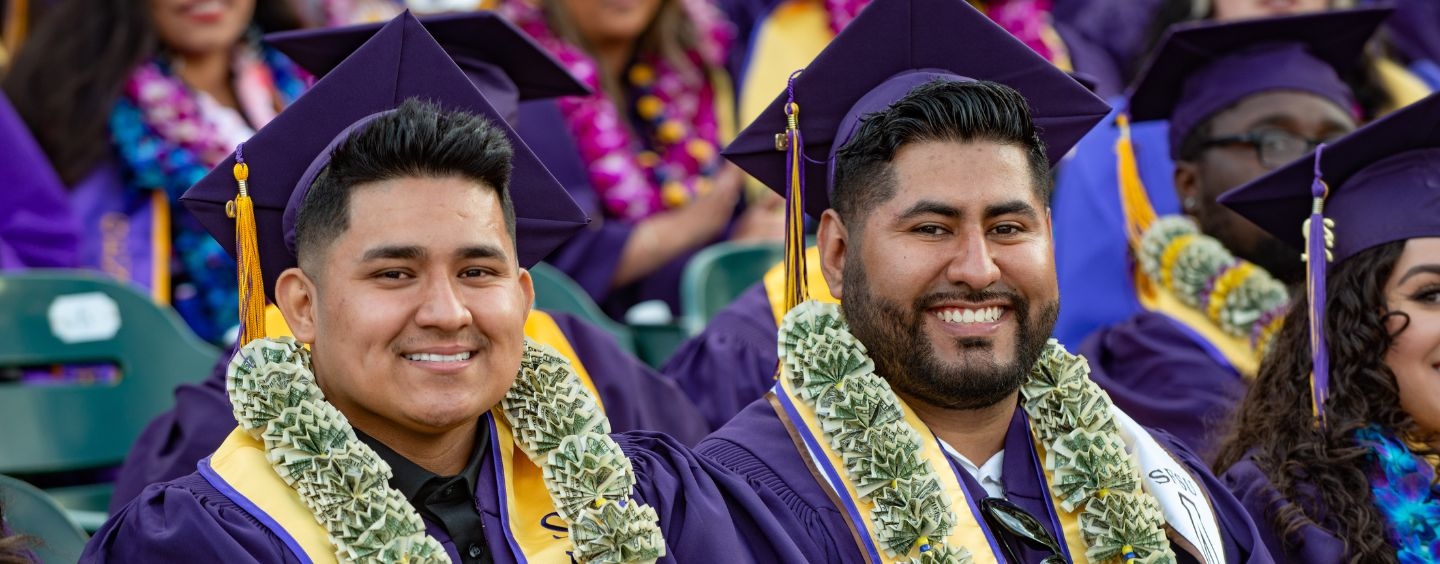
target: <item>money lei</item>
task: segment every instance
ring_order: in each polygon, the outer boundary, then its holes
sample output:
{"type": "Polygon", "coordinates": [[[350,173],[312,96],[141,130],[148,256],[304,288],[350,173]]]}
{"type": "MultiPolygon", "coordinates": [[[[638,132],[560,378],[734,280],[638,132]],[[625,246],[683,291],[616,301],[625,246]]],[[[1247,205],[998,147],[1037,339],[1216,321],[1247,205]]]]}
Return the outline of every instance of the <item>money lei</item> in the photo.
{"type": "MultiPolygon", "coordinates": [[[[236,354],[227,371],[227,389],[239,426],[266,446],[267,460],[324,527],[340,562],[449,562],[445,549],[425,532],[424,523],[402,494],[388,485],[393,470],[367,445],[357,439],[345,416],[325,400],[313,377],[309,352],[289,337],[253,340],[236,354]]],[[[543,469],[546,485],[560,513],[569,523],[576,558],[585,562],[652,562],[666,551],[653,509],[628,499],[635,481],[631,464],[608,434],[608,422],[562,356],[527,339],[526,352],[516,383],[501,404],[527,456],[543,469]]]]}
{"type": "MultiPolygon", "coordinates": [[[[785,378],[798,399],[814,409],[824,437],[841,458],[847,476],[861,500],[873,503],[870,515],[877,542],[889,556],[921,564],[970,563],[973,557],[967,548],[947,546],[944,542],[957,522],[934,468],[921,456],[921,436],[904,419],[904,412],[889,383],[877,375],[865,347],[850,332],[837,305],[807,300],[785,316],[779,332],[779,355],[785,378]]],[[[1091,561],[1159,563],[1175,561],[1163,530],[1164,520],[1157,501],[1141,489],[1139,476],[1110,413],[1110,399],[1088,379],[1089,368],[1083,358],[1071,356],[1052,339],[1022,392],[1028,413],[1046,446],[1046,466],[1054,476],[1053,494],[1066,511],[1081,510],[1080,523],[1091,561]]]]}

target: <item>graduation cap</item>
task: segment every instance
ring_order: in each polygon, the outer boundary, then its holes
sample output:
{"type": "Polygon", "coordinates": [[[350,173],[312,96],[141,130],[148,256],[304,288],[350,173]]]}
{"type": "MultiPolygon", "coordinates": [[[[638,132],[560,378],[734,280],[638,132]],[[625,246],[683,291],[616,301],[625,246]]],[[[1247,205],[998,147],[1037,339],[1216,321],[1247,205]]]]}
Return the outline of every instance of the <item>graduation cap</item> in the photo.
{"type": "Polygon", "coordinates": [[[864,9],[790,84],[722,153],[727,158],[790,201],[786,249],[788,305],[792,306],[803,298],[803,284],[798,283],[803,272],[802,211],[818,218],[829,205],[835,152],[851,138],[865,115],[885,109],[917,87],[933,80],[992,81],[1014,88],[1028,101],[1033,119],[1045,141],[1050,164],[1054,164],[1110,110],[1099,98],[963,0],[877,0],[864,9]]]}
{"type": "Polygon", "coordinates": [[[263,333],[263,297],[273,300],[275,279],[297,261],[292,244],[295,212],[310,186],[305,177],[312,177],[328,159],[334,145],[358,124],[416,97],[450,110],[460,110],[485,117],[504,131],[514,151],[510,190],[516,216],[518,258],[521,266],[531,266],[588,223],[587,217],[419,21],[406,12],[390,21],[302,96],[186,192],[181,201],[239,263],[243,343],[263,333]]]}
{"type": "Polygon", "coordinates": [[[1324,316],[1327,262],[1345,260],[1375,246],[1411,238],[1440,236],[1440,95],[1432,95],[1349,134],[1335,143],[1318,147],[1312,159],[1301,159],[1221,196],[1218,200],[1281,240],[1305,251],[1313,351],[1312,409],[1323,424],[1323,403],[1328,391],[1328,357],[1324,335],[1324,316]]]}
{"type": "MultiPolygon", "coordinates": [[[[512,121],[520,101],[568,96],[583,96],[591,93],[589,88],[574,78],[563,66],[526,34],[494,12],[478,12],[422,18],[421,23],[484,95],[501,116],[512,121]]],[[[264,40],[317,77],[327,74],[381,29],[384,24],[376,23],[333,28],[287,31],[267,35],[264,40]]]]}
{"type": "Polygon", "coordinates": [[[1160,41],[1159,46],[1132,88],[1129,98],[1128,115],[1135,122],[1168,119],[1171,157],[1176,158],[1184,140],[1198,125],[1247,97],[1264,92],[1280,90],[1306,92],[1325,98],[1348,112],[1355,104],[1353,93],[1341,78],[1361,65],[1364,45],[1393,10],[1389,8],[1367,8],[1219,23],[1182,24],[1172,27],[1160,41]]]}
{"type": "MultiPolygon", "coordinates": [[[[1169,157],[1177,160],[1185,139],[1204,121],[1250,96],[1270,91],[1297,91],[1318,95],[1349,112],[1355,105],[1353,93],[1341,77],[1355,70],[1362,61],[1363,47],[1392,10],[1388,8],[1366,8],[1218,23],[1208,22],[1171,26],[1131,89],[1127,111],[1117,117],[1118,136],[1116,151],[1122,206],[1131,247],[1138,249],[1139,239],[1156,217],[1140,177],[1129,135],[1129,120],[1144,121],[1168,119],[1169,157]]],[[[1143,287],[1145,280],[1137,274],[1137,280],[1143,287]]]]}

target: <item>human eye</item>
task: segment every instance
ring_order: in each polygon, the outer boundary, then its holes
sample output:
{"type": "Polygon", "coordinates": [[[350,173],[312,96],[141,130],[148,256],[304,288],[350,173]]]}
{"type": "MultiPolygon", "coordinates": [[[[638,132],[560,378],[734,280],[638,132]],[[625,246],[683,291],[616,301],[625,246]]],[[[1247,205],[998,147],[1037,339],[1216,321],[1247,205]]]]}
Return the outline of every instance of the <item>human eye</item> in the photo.
{"type": "Polygon", "coordinates": [[[1411,295],[1410,299],[1415,302],[1427,304],[1440,304],[1440,284],[1430,284],[1419,289],[1411,295]]]}
{"type": "Polygon", "coordinates": [[[949,229],[941,225],[930,223],[915,226],[911,231],[918,234],[929,236],[940,236],[949,233],[949,229]]]}
{"type": "Polygon", "coordinates": [[[388,281],[393,280],[398,281],[413,278],[413,274],[402,269],[385,269],[377,272],[372,276],[375,278],[388,281]]]}
{"type": "Polygon", "coordinates": [[[496,274],[495,271],[489,268],[481,267],[468,267],[461,270],[460,277],[465,278],[482,278],[492,276],[496,274]]]}

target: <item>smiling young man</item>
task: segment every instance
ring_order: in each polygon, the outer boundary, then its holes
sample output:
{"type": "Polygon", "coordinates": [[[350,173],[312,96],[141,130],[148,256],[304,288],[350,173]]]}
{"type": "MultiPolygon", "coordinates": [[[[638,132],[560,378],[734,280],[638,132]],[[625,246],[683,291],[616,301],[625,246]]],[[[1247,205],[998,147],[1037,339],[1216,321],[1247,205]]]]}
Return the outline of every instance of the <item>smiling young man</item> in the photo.
{"type": "MultiPolygon", "coordinates": [[[[623,349],[608,332],[565,313],[534,309],[526,319],[526,335],[559,349],[573,349],[572,364],[592,379],[601,406],[615,431],[648,430],[667,433],[689,446],[713,429],[696,413],[678,387],[623,349]]],[[[527,36],[492,12],[474,12],[457,15],[427,18],[421,21],[501,117],[514,126],[521,101],[589,92],[527,36]]],[[[226,354],[205,381],[177,387],[174,408],[153,420],[133,445],[117,477],[110,503],[112,512],[119,510],[149,484],[171,480],[194,471],[195,463],[218,447],[236,424],[225,389],[226,354]]],[[[380,29],[381,23],[267,35],[266,42],[318,77],[324,76],[380,29]]],[[[552,173],[570,157],[564,151],[537,152],[537,156],[552,173]]],[[[274,308],[267,314],[267,336],[290,335],[274,308]]],[[[533,233],[524,235],[526,248],[539,241],[533,233]]]]}
{"type": "Polygon", "coordinates": [[[225,384],[238,426],[193,474],[148,487],[98,531],[83,556],[84,561],[329,561],[426,562],[691,561],[717,553],[744,561],[796,561],[802,558],[785,537],[763,535],[778,528],[765,500],[743,482],[659,434],[612,435],[591,380],[571,364],[569,352],[541,345],[524,334],[534,290],[526,267],[585,224],[585,216],[418,21],[404,14],[386,26],[185,195],[187,204],[220,240],[234,240],[244,293],[241,348],[230,364],[225,384]],[[266,295],[279,307],[296,338],[266,339],[260,316],[266,295]]]}
{"type": "Polygon", "coordinates": [[[779,333],[780,368],[775,388],[698,446],[699,453],[749,477],[755,488],[785,500],[786,529],[817,562],[957,562],[967,553],[979,562],[1127,561],[1269,562],[1243,509],[1188,452],[1134,423],[1086,378],[1085,362],[1048,339],[1058,310],[1049,213],[1050,167],[1108,110],[1101,101],[962,2],[945,0],[879,0],[860,15],[726,151],[732,160],[777,190],[788,186],[819,223],[817,265],[838,303],[807,299],[798,282],[805,266],[795,245],[789,248],[787,312],[779,333]],[[875,44],[875,37],[907,37],[903,44],[875,44]],[[824,161],[798,152],[828,151],[824,161]],[[787,173],[787,166],[811,160],[802,170],[787,173]]]}
{"type": "Polygon", "coordinates": [[[1216,201],[1221,194],[1309,153],[1318,143],[1339,137],[1356,128],[1354,96],[1341,77],[1355,69],[1367,41],[1390,9],[1364,9],[1175,28],[1166,37],[1130,95],[1130,116],[1139,121],[1167,120],[1175,189],[1183,214],[1156,218],[1141,183],[1122,184],[1126,228],[1131,232],[1131,278],[1141,311],[1117,323],[1097,329],[1078,350],[1093,363],[1092,378],[1140,423],[1170,432],[1196,452],[1209,458],[1229,426],[1229,417],[1254,375],[1289,302],[1286,287],[1304,280],[1300,253],[1216,201]]]}

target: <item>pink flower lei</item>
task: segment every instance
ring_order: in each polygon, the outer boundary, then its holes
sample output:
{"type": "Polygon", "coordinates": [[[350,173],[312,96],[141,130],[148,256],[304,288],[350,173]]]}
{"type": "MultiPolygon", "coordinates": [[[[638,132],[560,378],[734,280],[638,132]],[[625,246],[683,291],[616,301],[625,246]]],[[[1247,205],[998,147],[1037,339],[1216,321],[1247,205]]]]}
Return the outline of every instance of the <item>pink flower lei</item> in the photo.
{"type": "Polygon", "coordinates": [[[685,54],[698,72],[684,72],[656,54],[641,54],[627,73],[627,85],[635,95],[634,113],[642,123],[642,139],[625,123],[630,113],[619,110],[603,92],[597,63],[582,50],[560,39],[549,28],[542,9],[529,0],[505,0],[497,10],[551,52],[574,76],[592,88],[592,96],[562,98],[557,103],[587,167],[589,181],[601,200],[606,214],[632,223],[664,210],[681,206],[707,190],[719,164],[719,126],[713,85],[703,69],[721,69],[733,32],[717,11],[704,0],[679,0],[696,27],[701,45],[685,54]]]}

